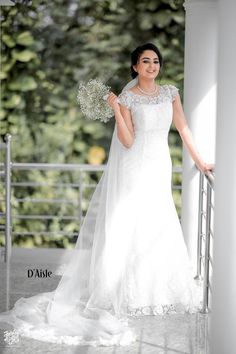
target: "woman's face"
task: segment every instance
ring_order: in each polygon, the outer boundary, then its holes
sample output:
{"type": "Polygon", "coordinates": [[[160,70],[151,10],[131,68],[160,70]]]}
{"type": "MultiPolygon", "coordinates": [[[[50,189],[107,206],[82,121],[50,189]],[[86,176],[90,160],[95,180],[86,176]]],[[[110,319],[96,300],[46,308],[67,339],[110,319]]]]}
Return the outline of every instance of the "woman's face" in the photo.
{"type": "Polygon", "coordinates": [[[154,51],[150,50],[145,50],[141,55],[139,59],[137,64],[133,66],[134,70],[138,73],[140,78],[151,79],[155,79],[157,76],[160,70],[160,65],[158,56],[154,51]]]}

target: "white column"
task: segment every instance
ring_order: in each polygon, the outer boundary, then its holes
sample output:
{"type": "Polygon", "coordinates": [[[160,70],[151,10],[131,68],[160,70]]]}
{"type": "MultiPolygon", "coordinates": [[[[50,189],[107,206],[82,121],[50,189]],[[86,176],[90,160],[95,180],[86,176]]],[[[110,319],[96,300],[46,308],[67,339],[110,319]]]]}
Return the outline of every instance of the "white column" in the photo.
{"type": "Polygon", "coordinates": [[[236,2],[233,0],[220,0],[218,9],[219,15],[218,67],[218,93],[216,137],[216,144],[215,199],[215,214],[213,246],[212,309],[212,313],[210,317],[210,354],[232,354],[236,353],[236,134],[236,67],[235,63],[236,53],[236,46],[235,42],[236,30],[236,23],[235,19],[236,11],[236,2]]]}
{"type": "MultiPolygon", "coordinates": [[[[215,163],[215,133],[216,111],[216,71],[217,59],[216,55],[217,51],[217,2],[212,0],[207,1],[201,0],[186,0],[184,4],[186,11],[185,52],[184,87],[184,106],[185,116],[191,131],[198,150],[206,163],[215,163]]],[[[182,205],[181,222],[184,236],[190,258],[194,269],[196,269],[197,259],[197,240],[198,218],[198,199],[199,175],[194,162],[184,146],[183,147],[183,169],[182,192],[182,205]]]]}

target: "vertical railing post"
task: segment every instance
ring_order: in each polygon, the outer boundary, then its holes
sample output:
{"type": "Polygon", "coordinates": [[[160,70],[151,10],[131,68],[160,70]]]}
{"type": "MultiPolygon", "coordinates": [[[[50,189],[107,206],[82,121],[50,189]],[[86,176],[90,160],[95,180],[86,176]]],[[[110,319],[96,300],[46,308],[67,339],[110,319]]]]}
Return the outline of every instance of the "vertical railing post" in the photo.
{"type": "Polygon", "coordinates": [[[206,211],[206,232],[205,247],[204,268],[204,272],[203,293],[203,300],[202,313],[208,313],[208,309],[209,291],[209,274],[210,246],[210,238],[211,234],[210,230],[211,226],[211,198],[212,188],[210,185],[209,181],[207,179],[207,190],[206,211]]]}
{"type": "Polygon", "coordinates": [[[6,146],[5,163],[5,226],[6,224],[5,231],[5,249],[4,260],[5,262],[9,262],[11,257],[12,249],[11,225],[11,136],[12,135],[8,134],[5,137],[6,146]]]}
{"type": "Polygon", "coordinates": [[[82,169],[80,169],[79,180],[79,211],[80,215],[79,213],[80,223],[80,228],[81,228],[83,213],[82,208],[83,192],[83,176],[82,172],[83,173],[82,169]]]}
{"type": "Polygon", "coordinates": [[[203,209],[203,203],[204,183],[204,175],[200,170],[199,172],[199,196],[198,215],[198,230],[197,249],[197,274],[195,277],[195,279],[200,280],[202,279],[201,269],[202,255],[202,243],[203,231],[202,227],[203,209]]]}

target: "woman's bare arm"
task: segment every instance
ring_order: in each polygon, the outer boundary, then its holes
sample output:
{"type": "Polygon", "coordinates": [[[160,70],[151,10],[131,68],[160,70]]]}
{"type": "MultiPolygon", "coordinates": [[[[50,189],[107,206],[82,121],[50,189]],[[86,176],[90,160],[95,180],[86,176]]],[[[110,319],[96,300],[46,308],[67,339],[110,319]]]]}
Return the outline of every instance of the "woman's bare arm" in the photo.
{"type": "Polygon", "coordinates": [[[134,132],[131,114],[130,110],[124,106],[119,104],[117,100],[117,96],[113,93],[111,92],[107,100],[108,100],[109,105],[113,108],[115,116],[117,127],[117,135],[120,141],[125,147],[129,148],[132,146],[134,139],[134,132]]]}
{"type": "Polygon", "coordinates": [[[194,142],[192,134],[187,124],[184,113],[181,101],[179,94],[178,93],[173,103],[173,121],[175,125],[175,126],[179,133],[184,144],[188,150],[192,158],[198,167],[201,171],[206,172],[214,169],[214,165],[205,163],[197,149],[197,148],[194,142]]]}

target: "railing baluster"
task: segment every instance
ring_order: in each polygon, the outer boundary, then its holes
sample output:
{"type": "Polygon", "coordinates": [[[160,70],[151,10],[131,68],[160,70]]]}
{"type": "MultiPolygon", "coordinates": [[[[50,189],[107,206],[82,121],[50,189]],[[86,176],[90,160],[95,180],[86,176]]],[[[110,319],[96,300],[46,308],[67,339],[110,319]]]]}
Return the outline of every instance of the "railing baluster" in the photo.
{"type": "Polygon", "coordinates": [[[80,170],[79,181],[79,211],[80,227],[81,227],[82,220],[83,216],[82,204],[83,196],[83,177],[82,170],[80,170]]]}
{"type": "Polygon", "coordinates": [[[214,206],[212,200],[214,189],[214,177],[213,173],[209,172],[204,173],[199,169],[199,196],[198,215],[198,219],[197,260],[197,274],[195,277],[196,280],[203,280],[203,301],[202,306],[201,313],[207,314],[209,311],[209,299],[211,287],[209,274],[213,259],[211,254],[210,243],[210,239],[213,235],[213,231],[211,228],[211,223],[214,210],[214,206]],[[205,232],[203,232],[203,225],[205,225],[205,232]],[[204,185],[206,180],[206,189],[204,185]],[[206,207],[204,202],[206,199],[206,207]],[[203,242],[204,244],[204,250],[203,247],[203,242]]]}
{"type": "Polygon", "coordinates": [[[202,172],[200,170],[199,177],[199,197],[198,216],[198,231],[197,250],[197,274],[195,278],[196,280],[202,279],[201,268],[202,246],[202,240],[203,230],[202,226],[203,212],[203,200],[204,184],[203,186],[204,180],[204,176],[202,172]]]}
{"type": "Polygon", "coordinates": [[[12,249],[11,228],[11,145],[11,135],[7,134],[5,138],[6,140],[6,144],[5,165],[5,226],[5,246],[4,261],[8,263],[10,261],[12,249]]]}
{"type": "Polygon", "coordinates": [[[210,288],[209,279],[209,270],[210,250],[210,245],[211,229],[210,231],[211,225],[211,203],[212,191],[212,187],[209,182],[209,180],[207,180],[207,192],[206,207],[207,211],[206,218],[206,231],[205,248],[204,269],[204,273],[203,294],[203,300],[202,313],[208,313],[209,311],[208,304],[209,306],[209,292],[210,288]]]}

